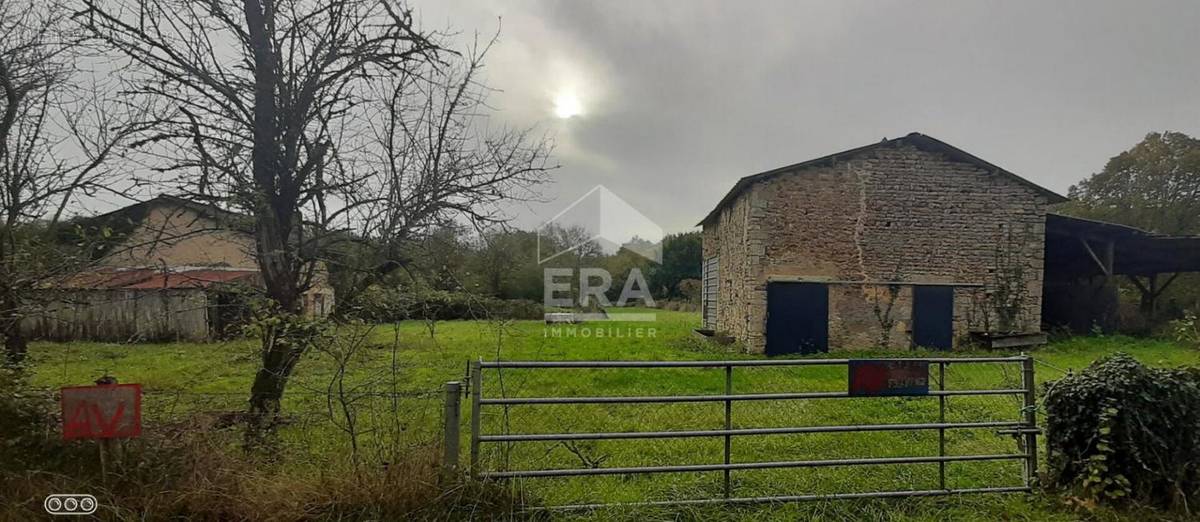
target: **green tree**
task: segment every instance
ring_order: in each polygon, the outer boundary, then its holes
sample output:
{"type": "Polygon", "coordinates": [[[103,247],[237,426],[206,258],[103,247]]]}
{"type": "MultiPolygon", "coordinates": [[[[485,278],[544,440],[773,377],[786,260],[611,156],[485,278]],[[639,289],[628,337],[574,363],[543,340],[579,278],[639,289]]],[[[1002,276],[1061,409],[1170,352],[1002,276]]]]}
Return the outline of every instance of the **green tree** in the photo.
{"type": "Polygon", "coordinates": [[[681,281],[687,279],[700,279],[702,264],[702,244],[701,233],[697,231],[666,235],[663,240],[662,257],[662,264],[653,267],[647,275],[653,294],[658,297],[674,298],[681,297],[678,286],[681,281]]]}
{"type": "MultiPolygon", "coordinates": [[[[651,295],[654,295],[653,287],[648,279],[648,273],[654,265],[651,261],[632,250],[626,248],[622,248],[613,254],[606,256],[598,263],[600,267],[608,271],[612,278],[611,286],[606,294],[610,302],[617,304],[620,297],[634,269],[639,270],[642,274],[643,280],[638,282],[650,286],[650,288],[643,288],[635,285],[634,288],[638,290],[650,290],[651,295]]],[[[624,303],[629,306],[642,305],[641,300],[624,303]]]]}
{"type": "Polygon", "coordinates": [[[517,230],[497,230],[482,233],[471,262],[472,270],[479,280],[481,291],[502,299],[519,299],[540,300],[542,296],[542,274],[537,261],[537,237],[535,233],[517,230]]]}
{"type": "Polygon", "coordinates": [[[1125,224],[1164,234],[1200,234],[1200,141],[1181,132],[1151,133],[1132,148],[1110,159],[1103,170],[1071,187],[1068,194],[1074,200],[1060,208],[1065,214],[1125,224]]]}

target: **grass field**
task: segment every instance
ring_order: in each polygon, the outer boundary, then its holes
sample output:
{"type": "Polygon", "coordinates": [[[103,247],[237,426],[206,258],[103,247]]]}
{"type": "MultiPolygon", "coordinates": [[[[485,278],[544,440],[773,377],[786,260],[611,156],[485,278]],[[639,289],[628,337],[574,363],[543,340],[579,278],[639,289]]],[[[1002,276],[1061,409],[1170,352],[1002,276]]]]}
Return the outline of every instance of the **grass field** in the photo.
{"type": "MultiPolygon", "coordinates": [[[[605,331],[603,337],[564,325],[556,331],[538,322],[443,322],[430,331],[422,321],[375,328],[372,346],[355,357],[344,383],[368,391],[358,398],[359,420],[367,443],[386,434],[414,444],[438,439],[442,382],[463,379],[467,361],[474,359],[579,360],[675,360],[752,358],[695,338],[689,331],[699,322],[696,314],[659,311],[655,323],[617,321],[587,325],[605,331]]],[[[38,344],[33,347],[34,383],[48,387],[89,383],[104,372],[145,387],[146,424],[171,421],[192,413],[241,410],[257,362],[256,345],[249,340],[207,344],[38,344]]],[[[695,507],[672,510],[617,508],[568,516],[598,519],[794,520],[798,519],[971,520],[1074,520],[1080,517],[1049,497],[1018,495],[818,502],[732,508],[695,507]]],[[[713,429],[724,427],[724,410],[720,402],[662,405],[546,405],[485,408],[483,431],[523,433],[713,429]]],[[[724,373],[721,369],[509,370],[484,373],[486,396],[711,394],[724,392],[724,373]]],[[[488,470],[721,463],[723,439],[698,439],[605,441],[570,444],[545,442],[485,446],[481,460],[488,470]]],[[[734,497],[937,488],[937,464],[734,471],[734,497]]],[[[346,457],[349,441],[328,418],[327,390],[337,368],[320,352],[312,352],[299,365],[283,407],[296,420],[282,431],[291,457],[288,471],[321,469],[346,457]]],[[[734,428],[937,421],[936,398],[870,398],[735,403],[733,413],[734,428]]],[[[750,436],[734,438],[733,462],[937,455],[937,431],[750,436]]],[[[528,496],[548,505],[715,497],[721,495],[722,473],[707,473],[536,479],[513,482],[528,496]]],[[[1067,368],[1078,369],[1107,354],[1123,350],[1152,365],[1198,364],[1200,353],[1167,342],[1091,336],[1059,342],[1036,351],[1038,382],[1055,379],[1067,368]]],[[[734,393],[845,390],[845,366],[735,369],[734,393]]],[[[1020,461],[948,463],[949,487],[1021,485],[1020,461]]],[[[1016,396],[950,397],[947,416],[950,421],[1018,420],[1020,403],[1016,396]]],[[[1018,388],[1021,376],[1016,365],[961,365],[948,368],[946,389],[1018,388]]],[[[989,430],[951,430],[946,437],[948,454],[1016,453],[1015,441],[989,430]]],[[[854,356],[915,356],[924,353],[863,352],[854,356]]],[[[1099,512],[1089,518],[1122,518],[1121,513],[1099,512]]]]}

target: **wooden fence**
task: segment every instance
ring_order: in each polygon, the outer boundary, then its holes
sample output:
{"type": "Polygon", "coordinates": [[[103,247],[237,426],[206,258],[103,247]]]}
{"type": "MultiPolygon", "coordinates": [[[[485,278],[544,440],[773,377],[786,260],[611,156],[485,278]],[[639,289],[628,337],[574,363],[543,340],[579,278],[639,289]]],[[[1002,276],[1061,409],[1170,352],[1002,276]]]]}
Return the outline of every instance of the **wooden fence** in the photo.
{"type": "Polygon", "coordinates": [[[201,289],[115,289],[60,291],[46,297],[50,299],[43,311],[28,318],[22,324],[23,331],[30,338],[60,341],[82,340],[115,341],[203,340],[209,337],[209,302],[205,291],[201,289]]]}

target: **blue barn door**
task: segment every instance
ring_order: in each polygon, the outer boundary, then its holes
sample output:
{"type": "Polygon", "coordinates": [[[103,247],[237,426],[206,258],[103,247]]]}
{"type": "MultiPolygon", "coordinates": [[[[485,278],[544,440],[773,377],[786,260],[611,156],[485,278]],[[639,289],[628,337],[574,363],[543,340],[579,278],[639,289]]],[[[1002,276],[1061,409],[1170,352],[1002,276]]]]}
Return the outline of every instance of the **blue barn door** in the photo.
{"type": "Polygon", "coordinates": [[[828,285],[815,283],[768,283],[768,303],[766,333],[766,355],[808,354],[828,351],[828,285]]]}
{"type": "Polygon", "coordinates": [[[914,347],[920,347],[939,350],[951,350],[953,342],[953,286],[913,286],[912,339],[914,347]]]}

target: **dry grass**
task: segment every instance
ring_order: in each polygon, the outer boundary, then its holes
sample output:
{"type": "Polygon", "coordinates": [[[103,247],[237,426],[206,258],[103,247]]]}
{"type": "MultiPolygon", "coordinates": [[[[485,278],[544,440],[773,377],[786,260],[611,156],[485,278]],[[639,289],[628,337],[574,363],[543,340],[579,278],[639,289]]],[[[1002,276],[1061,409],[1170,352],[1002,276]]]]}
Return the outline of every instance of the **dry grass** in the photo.
{"type": "MultiPolygon", "coordinates": [[[[516,518],[522,506],[503,489],[454,479],[439,480],[438,448],[430,446],[411,448],[382,466],[355,466],[349,463],[328,462],[306,469],[258,455],[247,455],[238,448],[239,428],[218,429],[211,418],[198,416],[187,422],[146,431],[141,439],[129,442],[123,449],[121,466],[104,476],[99,467],[97,446],[91,444],[67,458],[43,460],[57,463],[52,469],[20,469],[7,454],[0,453],[0,520],[32,520],[46,517],[41,504],[47,492],[87,492],[96,495],[100,507],[95,516],[103,520],[258,520],[275,521],[312,520],[463,520],[516,518]]],[[[63,443],[47,437],[39,450],[49,455],[65,449],[63,443]]],[[[26,446],[24,452],[38,451],[26,446]]]]}

